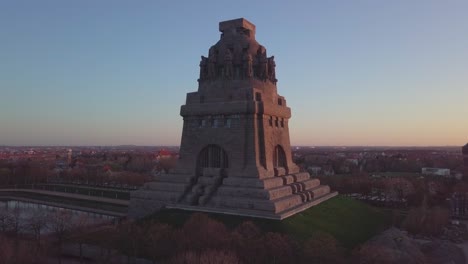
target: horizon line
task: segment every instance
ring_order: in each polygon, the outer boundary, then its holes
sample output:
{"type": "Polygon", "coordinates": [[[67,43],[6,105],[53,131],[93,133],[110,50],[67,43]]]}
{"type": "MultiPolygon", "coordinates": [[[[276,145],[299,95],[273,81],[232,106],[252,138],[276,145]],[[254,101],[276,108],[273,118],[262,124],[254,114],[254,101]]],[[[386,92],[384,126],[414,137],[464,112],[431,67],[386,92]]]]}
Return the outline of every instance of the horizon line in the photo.
{"type": "MultiPolygon", "coordinates": [[[[313,147],[320,148],[324,147],[331,148],[329,147],[340,148],[367,147],[372,148],[424,148],[457,147],[461,147],[465,144],[459,145],[313,145],[295,144],[291,144],[291,147],[313,147]]],[[[64,145],[58,144],[60,145],[0,145],[0,147],[180,147],[180,144],[176,145],[170,144],[164,145],[166,144],[158,145],[140,145],[130,144],[108,145],[85,145],[87,144],[79,145],[64,145]]]]}

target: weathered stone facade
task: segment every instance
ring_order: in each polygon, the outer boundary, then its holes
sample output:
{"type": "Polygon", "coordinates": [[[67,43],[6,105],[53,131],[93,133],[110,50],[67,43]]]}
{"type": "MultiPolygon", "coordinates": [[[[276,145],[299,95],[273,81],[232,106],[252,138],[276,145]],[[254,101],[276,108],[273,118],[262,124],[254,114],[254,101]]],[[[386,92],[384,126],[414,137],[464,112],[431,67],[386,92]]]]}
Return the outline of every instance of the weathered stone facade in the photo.
{"type": "Polygon", "coordinates": [[[277,93],[275,66],[274,57],[267,57],[266,49],[255,40],[255,26],[244,18],[220,22],[221,39],[209,49],[208,57],[201,56],[200,67],[200,74],[198,91],[187,94],[186,104],[181,107],[181,115],[184,120],[179,161],[173,174],[159,176],[155,182],[148,183],[141,189],[132,193],[129,215],[136,217],[148,214],[162,207],[262,217],[276,219],[282,219],[336,195],[328,186],[320,185],[319,180],[310,178],[309,173],[299,172],[297,165],[293,163],[291,154],[288,123],[291,113],[285,99],[277,93]]]}

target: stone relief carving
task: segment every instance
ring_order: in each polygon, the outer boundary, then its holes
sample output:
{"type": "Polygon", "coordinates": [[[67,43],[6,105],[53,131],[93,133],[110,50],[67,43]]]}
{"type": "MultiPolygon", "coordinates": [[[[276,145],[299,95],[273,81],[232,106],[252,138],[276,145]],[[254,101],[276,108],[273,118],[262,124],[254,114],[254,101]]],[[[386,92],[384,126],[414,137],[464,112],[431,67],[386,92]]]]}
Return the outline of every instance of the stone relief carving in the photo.
{"type": "Polygon", "coordinates": [[[232,79],[233,77],[233,62],[232,64],[233,57],[231,51],[228,49],[226,49],[224,57],[224,77],[227,79],[232,79]]]}
{"type": "Polygon", "coordinates": [[[275,84],[277,83],[276,74],[276,64],[273,56],[268,58],[267,56],[266,49],[260,45],[257,50],[256,54],[251,54],[246,47],[236,46],[233,53],[232,49],[225,47],[223,57],[218,65],[218,49],[215,45],[210,48],[208,57],[201,56],[200,67],[200,81],[215,80],[219,78],[223,78],[228,80],[237,79],[245,79],[256,78],[265,81],[270,81],[275,84]]]}

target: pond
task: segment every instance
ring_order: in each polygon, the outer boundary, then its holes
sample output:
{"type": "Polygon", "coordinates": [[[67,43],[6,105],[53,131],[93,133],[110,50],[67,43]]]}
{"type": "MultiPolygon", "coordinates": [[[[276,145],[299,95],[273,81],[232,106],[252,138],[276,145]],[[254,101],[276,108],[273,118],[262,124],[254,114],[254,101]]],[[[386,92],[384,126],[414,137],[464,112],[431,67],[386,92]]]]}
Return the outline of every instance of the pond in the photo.
{"type": "Polygon", "coordinates": [[[62,224],[69,228],[80,226],[87,226],[100,224],[116,220],[115,216],[108,215],[97,213],[54,206],[37,203],[27,202],[12,200],[0,201],[0,232],[6,230],[10,230],[16,226],[20,233],[27,233],[31,232],[31,226],[41,224],[43,227],[41,233],[49,233],[56,229],[59,224],[62,224]]]}

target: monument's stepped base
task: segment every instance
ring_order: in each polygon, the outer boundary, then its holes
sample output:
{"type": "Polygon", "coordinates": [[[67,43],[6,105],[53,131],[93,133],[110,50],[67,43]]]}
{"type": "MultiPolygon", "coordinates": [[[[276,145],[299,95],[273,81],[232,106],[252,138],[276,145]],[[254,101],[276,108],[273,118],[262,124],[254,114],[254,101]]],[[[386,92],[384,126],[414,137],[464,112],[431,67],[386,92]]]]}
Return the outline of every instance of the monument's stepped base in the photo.
{"type": "Polygon", "coordinates": [[[196,177],[182,174],[161,175],[153,182],[146,183],[142,189],[132,192],[131,197],[131,204],[129,213],[130,217],[141,217],[166,207],[197,211],[256,217],[280,220],[318,204],[338,194],[330,191],[329,185],[320,185],[319,179],[311,179],[309,173],[296,173],[263,179],[253,178],[227,177],[223,179],[207,176],[196,177]]]}
{"type": "Polygon", "coordinates": [[[292,208],[283,212],[275,214],[275,213],[245,209],[235,209],[223,208],[200,206],[191,206],[176,204],[178,205],[169,205],[165,208],[172,209],[178,209],[190,211],[196,211],[210,213],[217,213],[231,215],[251,217],[270,219],[277,220],[281,220],[319,204],[322,202],[334,197],[339,193],[336,192],[332,192],[320,197],[292,208]]]}

